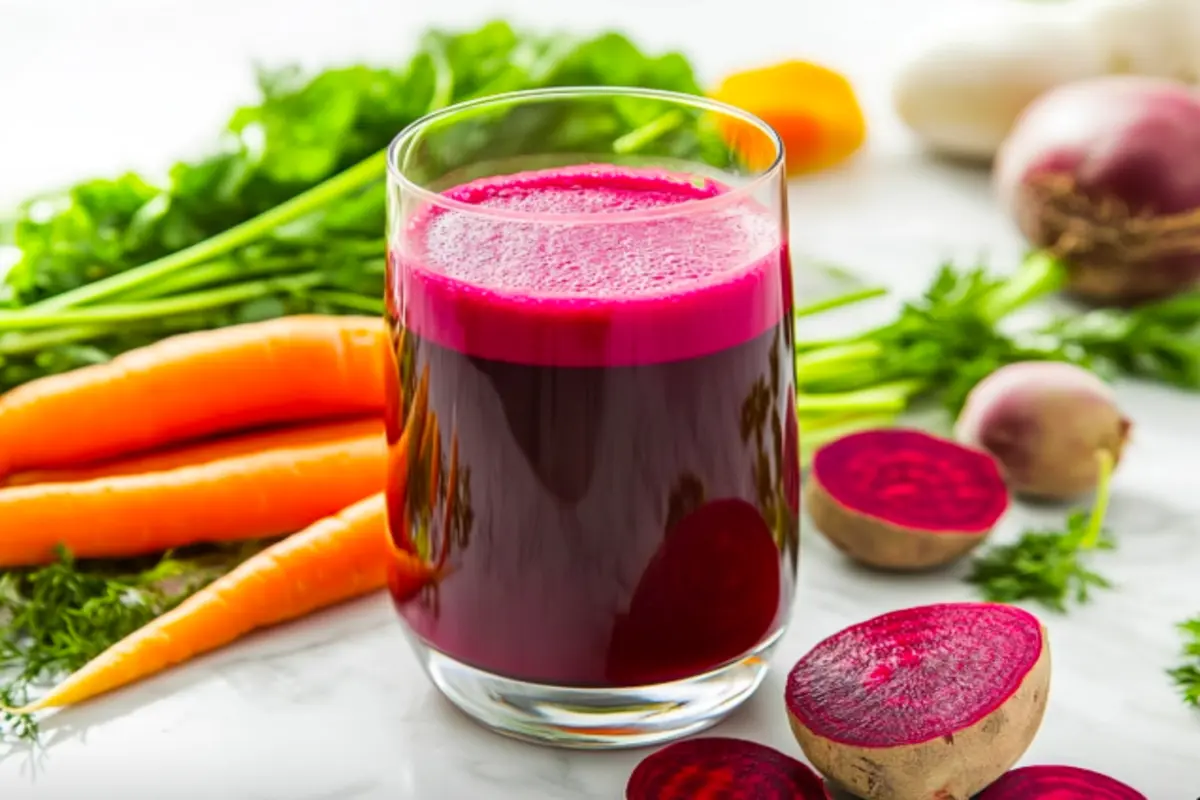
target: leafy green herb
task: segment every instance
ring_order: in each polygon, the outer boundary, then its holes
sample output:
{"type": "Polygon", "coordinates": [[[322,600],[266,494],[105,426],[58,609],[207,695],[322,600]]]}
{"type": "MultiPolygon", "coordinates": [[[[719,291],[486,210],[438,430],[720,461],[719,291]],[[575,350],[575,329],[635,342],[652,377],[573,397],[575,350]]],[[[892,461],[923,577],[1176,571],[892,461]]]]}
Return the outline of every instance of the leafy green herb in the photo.
{"type": "Polygon", "coordinates": [[[1086,353],[1104,371],[1152,380],[1191,390],[1200,390],[1200,292],[1191,292],[1126,311],[1102,309],[1056,321],[1046,330],[1066,347],[1086,353]]]}
{"type": "MultiPolygon", "coordinates": [[[[192,553],[169,553],[164,556],[119,562],[78,562],[61,549],[57,561],[45,566],[0,573],[0,704],[16,708],[32,700],[35,692],[79,668],[118,641],[170,609],[262,547],[262,543],[253,542],[224,547],[194,548],[192,553]]],[[[0,714],[0,731],[29,741],[38,739],[37,721],[29,715],[0,714]]]]}
{"type": "MultiPolygon", "coordinates": [[[[677,52],[650,56],[615,31],[584,39],[519,32],[500,20],[469,31],[429,30],[406,65],[394,67],[349,66],[306,76],[293,66],[259,73],[260,103],[239,109],[230,117],[218,147],[202,159],[175,164],[164,186],[134,174],[94,180],[25,202],[3,229],[21,256],[0,280],[0,391],[38,377],[97,362],[171,334],[297,313],[382,313],[385,146],[402,128],[429,112],[457,102],[520,89],[588,85],[630,85],[700,94],[689,61],[677,52]]],[[[467,124],[430,139],[425,165],[435,175],[478,159],[517,154],[533,140],[547,151],[697,157],[719,166],[730,156],[713,131],[656,101],[596,101],[563,118],[561,106],[525,107],[486,121],[493,133],[482,143],[467,124]]]]}
{"type": "Polygon", "coordinates": [[[927,290],[919,299],[905,304],[896,320],[884,326],[842,340],[799,343],[796,364],[797,379],[804,395],[810,400],[831,393],[858,405],[860,400],[878,404],[877,411],[892,410],[898,402],[902,408],[918,397],[934,398],[955,414],[976,382],[1005,364],[1028,360],[1078,360],[1072,353],[1048,340],[1023,340],[1002,333],[996,324],[1010,312],[1061,287],[1063,279],[1062,265],[1045,255],[1035,254],[1014,277],[1006,280],[989,275],[983,267],[963,270],[944,264],[927,290]]]}
{"type": "Polygon", "coordinates": [[[1185,663],[1167,671],[1179,691],[1185,703],[1194,707],[1200,707],[1200,615],[1179,624],[1179,628],[1185,639],[1182,653],[1185,663]]]}
{"type": "MultiPolygon", "coordinates": [[[[983,378],[1008,363],[1035,360],[1054,360],[1077,364],[1107,377],[1131,376],[1200,392],[1200,292],[1192,292],[1130,310],[1105,309],[1066,315],[1038,329],[1013,332],[1001,324],[1013,312],[1063,287],[1065,275],[1062,265],[1045,253],[1034,251],[1011,279],[996,278],[980,267],[966,269],[944,264],[922,296],[904,305],[896,319],[886,325],[840,339],[798,342],[795,365],[802,407],[823,412],[888,412],[905,409],[918,400],[934,400],[956,416],[970,391],[983,378]]],[[[817,310],[851,304],[872,296],[870,290],[833,297],[818,305],[817,310]]]]}
{"type": "Polygon", "coordinates": [[[1113,550],[1114,543],[1103,527],[1109,496],[1109,483],[1113,466],[1111,455],[1105,452],[1098,455],[1102,471],[1092,511],[1077,511],[1070,513],[1064,531],[1038,530],[1025,532],[1017,542],[992,548],[974,559],[967,581],[977,586],[984,600],[1008,603],[1024,600],[1032,600],[1058,612],[1066,612],[1068,601],[1087,603],[1092,589],[1110,589],[1110,583],[1087,566],[1086,556],[1091,550],[1113,550]]]}

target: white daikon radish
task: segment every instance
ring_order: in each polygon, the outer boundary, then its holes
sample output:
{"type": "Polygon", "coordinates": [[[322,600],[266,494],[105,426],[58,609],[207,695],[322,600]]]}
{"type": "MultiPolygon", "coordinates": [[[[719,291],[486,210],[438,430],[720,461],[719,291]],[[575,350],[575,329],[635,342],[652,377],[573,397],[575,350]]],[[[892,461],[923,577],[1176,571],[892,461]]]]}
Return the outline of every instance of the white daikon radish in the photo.
{"type": "Polygon", "coordinates": [[[1200,82],[1200,0],[1066,0],[1062,2],[1029,2],[1025,0],[1003,0],[950,22],[930,34],[901,65],[892,91],[898,115],[928,148],[950,155],[981,160],[992,159],[1020,112],[1033,100],[1051,88],[1076,80],[1108,74],[1130,73],[1200,82]]]}

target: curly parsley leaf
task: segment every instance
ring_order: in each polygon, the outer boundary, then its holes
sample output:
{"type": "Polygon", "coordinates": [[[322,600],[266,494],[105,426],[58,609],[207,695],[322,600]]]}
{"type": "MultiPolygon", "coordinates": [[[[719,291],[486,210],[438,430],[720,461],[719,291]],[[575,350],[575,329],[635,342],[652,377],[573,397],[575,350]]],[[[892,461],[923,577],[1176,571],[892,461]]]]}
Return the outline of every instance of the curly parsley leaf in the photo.
{"type": "Polygon", "coordinates": [[[1113,462],[1112,455],[1102,451],[1097,456],[1101,472],[1092,511],[1078,510],[1070,513],[1063,530],[1034,530],[1025,532],[1016,542],[991,548],[973,559],[966,581],[975,585],[985,601],[1009,603],[1029,600],[1061,613],[1067,612],[1069,601],[1081,604],[1090,601],[1092,590],[1112,588],[1110,582],[1090,567],[1088,561],[1091,551],[1113,549],[1115,545],[1110,534],[1103,526],[1107,510],[1113,462]]]}

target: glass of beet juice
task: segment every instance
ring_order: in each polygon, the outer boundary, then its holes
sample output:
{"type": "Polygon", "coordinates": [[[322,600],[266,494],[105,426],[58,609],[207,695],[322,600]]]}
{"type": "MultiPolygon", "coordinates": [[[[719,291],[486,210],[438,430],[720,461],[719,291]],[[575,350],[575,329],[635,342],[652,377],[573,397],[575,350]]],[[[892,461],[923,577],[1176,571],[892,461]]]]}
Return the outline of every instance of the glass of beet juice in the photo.
{"type": "Polygon", "coordinates": [[[789,619],[797,562],[799,470],[793,370],[792,298],[781,143],[769,126],[742,111],[699,97],[639,89],[565,88],[493,96],[435,112],[400,133],[389,152],[388,390],[390,589],[413,646],[432,682],[467,715],[500,732],[529,740],[576,747],[621,747],[665,741],[710,726],[744,701],[764,679],[769,655],[789,619]]]}

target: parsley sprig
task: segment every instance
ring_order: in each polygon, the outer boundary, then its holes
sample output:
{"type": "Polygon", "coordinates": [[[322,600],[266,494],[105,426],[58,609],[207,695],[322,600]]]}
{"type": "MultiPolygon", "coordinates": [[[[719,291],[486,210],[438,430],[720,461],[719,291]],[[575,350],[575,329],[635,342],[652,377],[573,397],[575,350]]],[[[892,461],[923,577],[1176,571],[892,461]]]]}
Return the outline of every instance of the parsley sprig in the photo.
{"type": "MultiPolygon", "coordinates": [[[[168,553],[162,556],[117,562],[79,562],[61,548],[56,561],[48,565],[0,573],[0,705],[12,708],[27,704],[39,691],[90,661],[115,643],[173,607],[259,549],[263,543],[250,542],[221,547],[194,548],[191,553],[168,553]]],[[[39,734],[37,720],[29,715],[0,713],[0,733],[35,742],[39,734]]]]}
{"type": "Polygon", "coordinates": [[[1168,673],[1186,704],[1195,707],[1200,707],[1200,614],[1196,617],[1180,623],[1178,627],[1185,640],[1182,650],[1183,663],[1169,670],[1168,673]]]}
{"type": "Polygon", "coordinates": [[[1085,352],[1105,371],[1158,382],[1190,390],[1200,389],[1200,292],[1190,292],[1130,310],[1100,309],[1058,320],[1045,330],[1065,347],[1085,352]]]}
{"type": "Polygon", "coordinates": [[[955,414],[960,409],[968,392],[980,379],[1008,363],[1031,360],[1087,361],[1082,355],[1070,352],[1047,336],[1011,336],[1001,330],[998,323],[1010,313],[1059,289],[1066,277],[1061,263],[1043,253],[1035,253],[1009,278],[992,275],[983,267],[960,269],[951,264],[942,265],[931,284],[920,297],[905,304],[894,322],[836,341],[798,342],[796,361],[797,380],[804,397],[870,392],[878,411],[887,411],[898,403],[902,409],[916,399],[934,399],[955,414]]]}
{"type": "Polygon", "coordinates": [[[1092,590],[1112,588],[1110,582],[1089,567],[1088,561],[1091,551],[1113,549],[1115,543],[1103,525],[1109,502],[1109,488],[1113,467],[1113,456],[1105,450],[1096,455],[1100,466],[1099,481],[1092,509],[1071,512],[1062,530],[1033,530],[1025,532],[1015,543],[993,547],[973,559],[967,581],[975,585],[984,599],[994,602],[1010,603],[1029,599],[1060,613],[1066,612],[1070,601],[1081,604],[1089,601],[1092,590]]]}

